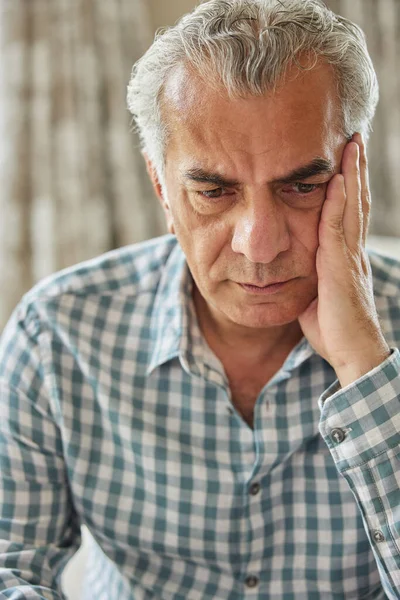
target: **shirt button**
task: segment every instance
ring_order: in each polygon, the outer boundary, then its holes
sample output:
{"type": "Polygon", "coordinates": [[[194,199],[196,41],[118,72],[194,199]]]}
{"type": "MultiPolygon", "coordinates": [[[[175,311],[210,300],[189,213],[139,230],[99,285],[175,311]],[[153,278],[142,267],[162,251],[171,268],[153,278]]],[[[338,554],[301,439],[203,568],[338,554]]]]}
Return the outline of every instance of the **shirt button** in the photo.
{"type": "Polygon", "coordinates": [[[256,587],[257,586],[259,582],[259,578],[254,575],[248,575],[245,580],[247,587],[252,588],[256,587]]]}
{"type": "Polygon", "coordinates": [[[331,437],[334,442],[334,443],[338,444],[342,442],[345,438],[345,433],[342,429],[338,428],[334,428],[331,432],[331,437]]]}
{"type": "Polygon", "coordinates": [[[375,541],[375,542],[380,543],[378,542],[382,542],[386,539],[385,538],[382,532],[378,530],[375,530],[373,533],[373,537],[375,541]]]}
{"type": "Polygon", "coordinates": [[[249,491],[251,495],[257,495],[259,492],[261,487],[259,483],[257,481],[250,486],[249,491]]]}

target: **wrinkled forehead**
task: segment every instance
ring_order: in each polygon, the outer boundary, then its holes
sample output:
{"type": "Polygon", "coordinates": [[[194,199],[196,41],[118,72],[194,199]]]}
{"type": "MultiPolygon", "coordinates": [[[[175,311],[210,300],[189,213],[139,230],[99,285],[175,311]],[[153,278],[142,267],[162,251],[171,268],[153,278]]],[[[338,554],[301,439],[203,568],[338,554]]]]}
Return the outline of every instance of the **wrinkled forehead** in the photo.
{"type": "Polygon", "coordinates": [[[287,144],[294,146],[304,143],[329,143],[329,139],[341,133],[341,112],[333,70],[330,66],[322,64],[309,71],[288,73],[285,82],[274,91],[261,96],[250,96],[246,98],[233,99],[229,98],[226,90],[215,88],[182,65],[175,69],[168,79],[164,92],[163,107],[163,116],[170,132],[170,147],[185,147],[186,151],[197,148],[210,148],[220,145],[256,156],[276,149],[277,143],[281,146],[287,144]]]}

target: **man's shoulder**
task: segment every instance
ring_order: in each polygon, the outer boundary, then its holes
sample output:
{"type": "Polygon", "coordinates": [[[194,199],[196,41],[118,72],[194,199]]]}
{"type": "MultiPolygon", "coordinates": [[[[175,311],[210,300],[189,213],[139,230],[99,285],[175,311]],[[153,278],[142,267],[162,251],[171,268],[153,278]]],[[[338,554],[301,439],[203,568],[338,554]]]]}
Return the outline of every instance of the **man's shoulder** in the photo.
{"type": "Polygon", "coordinates": [[[91,259],[84,261],[55,273],[38,282],[23,298],[20,304],[20,308],[27,308],[32,305],[39,306],[61,304],[67,299],[70,303],[76,299],[90,299],[95,302],[107,296],[124,301],[124,297],[132,300],[145,293],[150,294],[155,293],[166,264],[171,254],[178,244],[175,236],[165,235],[159,237],[113,250],[91,259]]]}

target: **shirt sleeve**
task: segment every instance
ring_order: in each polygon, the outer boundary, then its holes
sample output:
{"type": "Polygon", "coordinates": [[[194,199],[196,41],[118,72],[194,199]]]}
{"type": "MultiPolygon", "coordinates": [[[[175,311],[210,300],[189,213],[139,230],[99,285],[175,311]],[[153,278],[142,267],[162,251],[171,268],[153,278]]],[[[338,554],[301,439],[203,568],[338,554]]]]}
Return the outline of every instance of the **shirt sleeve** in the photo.
{"type": "Polygon", "coordinates": [[[62,442],[59,429],[52,415],[50,397],[40,353],[41,329],[35,311],[21,303],[10,320],[0,341],[0,580],[0,597],[15,600],[60,600],[65,598],[62,592],[60,581],[62,571],[69,559],[79,547],[81,542],[79,520],[72,502],[62,450],[62,442]]]}
{"type": "Polygon", "coordinates": [[[378,567],[383,588],[388,598],[395,600],[400,598],[400,351],[393,347],[391,354],[383,363],[348,386],[341,388],[338,381],[331,385],[318,400],[321,413],[319,430],[329,449],[339,472],[347,481],[356,500],[378,567]]]}

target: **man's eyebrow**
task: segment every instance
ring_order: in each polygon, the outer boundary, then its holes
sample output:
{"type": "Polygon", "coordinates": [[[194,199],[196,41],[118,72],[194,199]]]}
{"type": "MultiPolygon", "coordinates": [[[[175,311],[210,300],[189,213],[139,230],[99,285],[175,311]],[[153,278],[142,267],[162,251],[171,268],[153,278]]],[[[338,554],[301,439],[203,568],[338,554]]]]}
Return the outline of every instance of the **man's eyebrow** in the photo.
{"type": "MultiPolygon", "coordinates": [[[[329,160],[319,157],[317,157],[307,164],[297,168],[280,178],[273,180],[273,183],[287,184],[301,181],[319,175],[333,175],[335,171],[333,163],[329,160]]],[[[182,172],[183,178],[189,180],[201,183],[206,183],[213,184],[219,187],[238,187],[241,181],[224,177],[218,173],[210,172],[198,167],[194,167],[186,171],[182,172]]]]}
{"type": "Polygon", "coordinates": [[[282,184],[293,183],[317,176],[318,175],[334,175],[335,171],[335,165],[328,159],[317,157],[307,164],[295,169],[281,178],[274,180],[274,183],[280,183],[282,184]]]}
{"type": "Polygon", "coordinates": [[[221,175],[217,173],[209,172],[201,168],[196,167],[186,171],[182,173],[184,179],[186,179],[197,182],[214,184],[219,187],[236,187],[240,185],[240,183],[238,180],[226,178],[221,175]]]}

